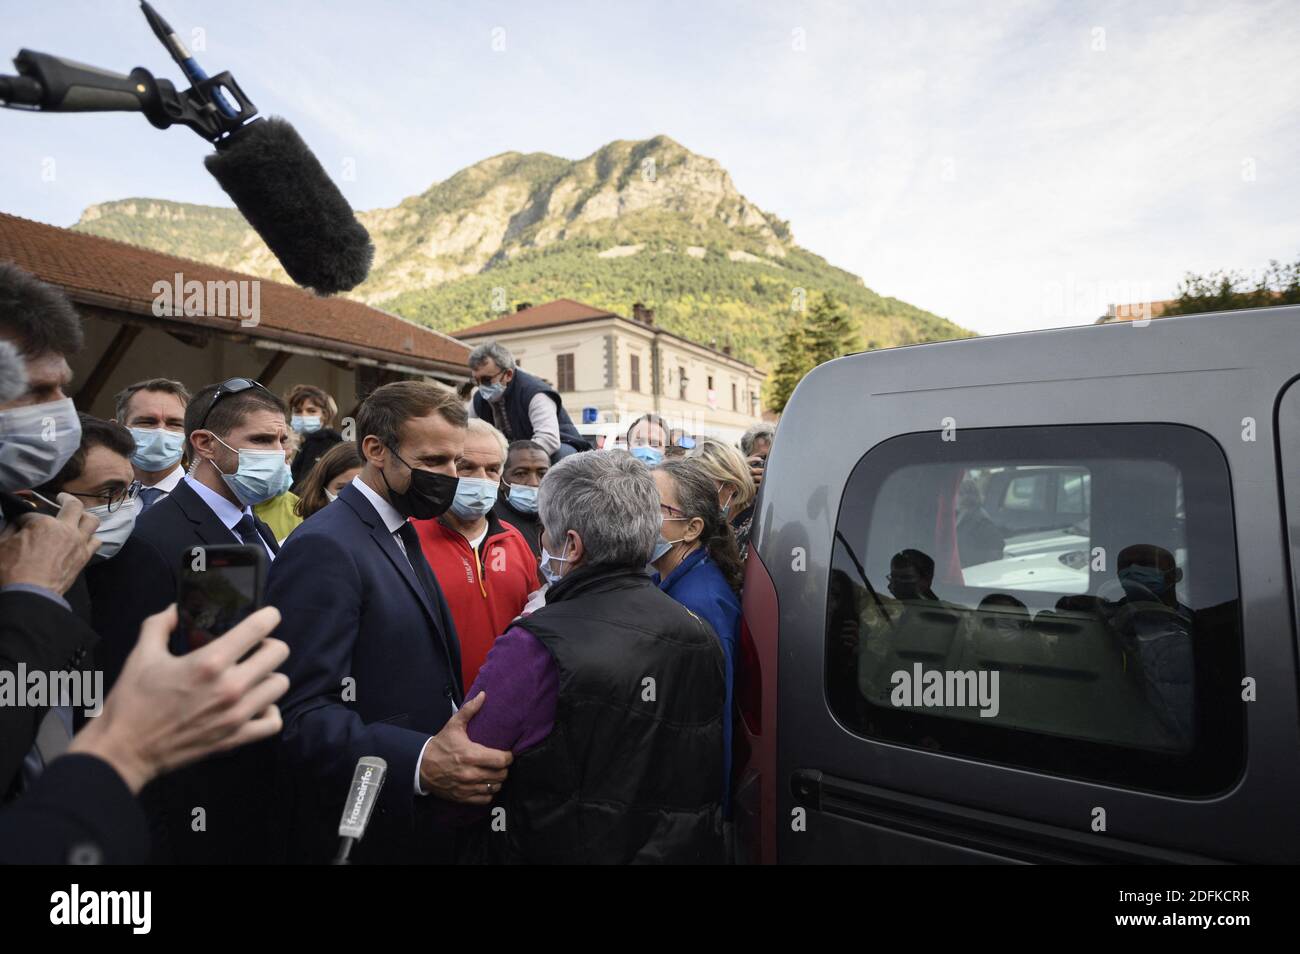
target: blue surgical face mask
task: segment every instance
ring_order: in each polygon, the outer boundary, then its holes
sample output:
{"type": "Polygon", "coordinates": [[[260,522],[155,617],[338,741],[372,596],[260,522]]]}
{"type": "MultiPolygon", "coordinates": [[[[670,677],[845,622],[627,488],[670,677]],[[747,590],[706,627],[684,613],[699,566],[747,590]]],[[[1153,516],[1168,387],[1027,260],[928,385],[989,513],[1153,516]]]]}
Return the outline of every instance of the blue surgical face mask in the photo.
{"type": "MultiPolygon", "coordinates": [[[[238,449],[239,463],[235,474],[224,474],[214,461],[210,461],[218,471],[229,488],[244,505],[253,506],[283,494],[292,485],[292,477],[283,451],[277,450],[262,451],[247,449],[238,449]]],[[[236,450],[217,437],[218,442],[229,449],[236,450]]]]}
{"type": "Polygon", "coordinates": [[[490,402],[496,402],[504,395],[506,388],[505,384],[498,382],[494,382],[486,385],[479,385],[478,392],[484,399],[490,402]]]}
{"type": "Polygon", "coordinates": [[[72,399],[66,398],[57,401],[22,406],[0,411],[0,492],[34,488],[54,478],[79,447],[81,438],[81,425],[72,399]]]}
{"type": "Polygon", "coordinates": [[[160,428],[129,428],[137,446],[131,458],[133,465],[146,472],[158,472],[169,470],[177,465],[181,459],[185,440],[184,434],[160,428]]]}
{"type": "Polygon", "coordinates": [[[654,447],[647,445],[641,445],[631,448],[631,453],[634,457],[643,462],[648,466],[654,466],[662,462],[664,456],[662,451],[654,447]]]}
{"type": "Polygon", "coordinates": [[[318,415],[312,416],[296,415],[291,416],[291,426],[294,431],[298,433],[311,433],[319,430],[322,426],[322,418],[318,415]]]}
{"type": "Polygon", "coordinates": [[[1165,573],[1155,568],[1138,565],[1132,565],[1119,572],[1119,577],[1122,584],[1144,588],[1156,597],[1161,599],[1166,594],[1168,587],[1165,573]]]}
{"type": "Polygon", "coordinates": [[[572,561],[563,555],[568,551],[567,537],[566,542],[560,556],[551,555],[543,544],[540,562],[540,570],[550,586],[559,582],[563,575],[551,567],[551,563],[568,563],[572,561]]]}
{"type": "Polygon", "coordinates": [[[649,563],[655,563],[669,551],[674,544],[664,538],[661,532],[652,551],[649,563]]]}
{"type": "Polygon", "coordinates": [[[720,505],[720,513],[724,521],[727,520],[731,504],[734,499],[736,492],[733,490],[728,496],[726,502],[720,505]]]}
{"type": "Polygon", "coordinates": [[[536,513],[538,508],[538,492],[539,488],[525,485],[515,484],[510,486],[507,496],[508,503],[517,510],[524,513],[536,513]]]}
{"type": "MultiPolygon", "coordinates": [[[[684,542],[684,537],[674,541],[668,540],[663,533],[663,528],[661,523],[661,529],[656,543],[652,551],[651,557],[649,562],[653,564],[661,558],[676,545],[684,542]]],[[[679,520],[683,518],[664,518],[664,522],[671,520],[679,520]]]]}
{"type": "Polygon", "coordinates": [[[494,505],[498,498],[499,484],[495,481],[479,478],[459,478],[455,497],[450,508],[453,514],[463,520],[477,519],[486,515],[494,505]]]}

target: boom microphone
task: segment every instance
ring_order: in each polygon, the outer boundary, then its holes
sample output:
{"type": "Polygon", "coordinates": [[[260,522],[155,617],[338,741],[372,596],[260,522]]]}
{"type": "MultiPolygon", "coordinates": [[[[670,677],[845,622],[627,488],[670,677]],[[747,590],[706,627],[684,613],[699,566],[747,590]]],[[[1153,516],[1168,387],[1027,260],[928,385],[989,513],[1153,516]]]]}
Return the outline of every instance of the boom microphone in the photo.
{"type": "Polygon", "coordinates": [[[153,31],[193,85],[184,92],[139,66],[127,76],[23,48],[14,60],[19,76],[0,76],[0,106],[46,112],[139,111],[158,129],[185,124],[217,147],[205,160],[205,165],[296,283],[326,296],[351,289],[366,278],[375,252],[370,237],[333,181],[294,129],[284,119],[258,119],[257,110],[227,70],[209,78],[171,28],[145,0],[141,7],[153,31]]]}
{"type": "Polygon", "coordinates": [[[294,282],[326,295],[350,289],[366,278],[375,251],[367,231],[357,220],[349,204],[293,127],[283,119],[274,118],[248,123],[217,144],[217,151],[204,159],[205,166],[278,259],[294,282]]]}
{"type": "Polygon", "coordinates": [[[353,844],[362,839],[383,785],[387,767],[386,760],[373,756],[365,756],[358,759],[349,793],[339,824],[340,848],[334,864],[348,864],[348,856],[353,844]]]}

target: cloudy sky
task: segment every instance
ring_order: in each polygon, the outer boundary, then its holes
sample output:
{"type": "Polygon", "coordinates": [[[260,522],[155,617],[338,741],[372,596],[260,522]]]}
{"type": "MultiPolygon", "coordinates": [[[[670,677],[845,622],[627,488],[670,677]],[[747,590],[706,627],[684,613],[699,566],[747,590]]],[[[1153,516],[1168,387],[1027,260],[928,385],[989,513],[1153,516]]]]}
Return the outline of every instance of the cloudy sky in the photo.
{"type": "MultiPolygon", "coordinates": [[[[203,31],[199,61],[211,74],[229,68],[263,113],[289,117],[333,173],[351,159],[356,178],[339,183],[356,208],[388,207],[482,158],[512,149],[582,158],[610,140],[666,135],[721,162],[748,198],[790,222],[798,243],[864,278],[868,285],[988,334],[1092,321],[1112,302],[1171,297],[1183,273],[1226,267],[1257,270],[1272,258],[1300,258],[1300,4],[1293,2],[929,2],[617,2],[434,3],[427,0],[160,0],[155,4],[186,40],[203,31]]],[[[28,115],[0,109],[0,210],[66,227],[92,202],[139,196],[228,205],[200,163],[208,147],[187,129],[155,130],[137,115],[28,115]]],[[[47,0],[8,9],[0,29],[0,51],[6,59],[25,46],[123,72],[140,64],[177,82],[180,78],[131,0],[47,0]]]]}

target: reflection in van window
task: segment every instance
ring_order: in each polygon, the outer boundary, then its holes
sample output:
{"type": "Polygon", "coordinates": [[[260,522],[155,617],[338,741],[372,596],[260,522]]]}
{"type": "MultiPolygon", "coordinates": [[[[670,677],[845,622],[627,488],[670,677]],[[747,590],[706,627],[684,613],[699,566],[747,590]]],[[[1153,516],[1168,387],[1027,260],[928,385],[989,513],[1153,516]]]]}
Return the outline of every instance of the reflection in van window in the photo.
{"type": "Polygon", "coordinates": [[[908,435],[883,443],[860,461],[844,494],[828,586],[827,689],[831,707],[856,734],[1084,777],[1176,792],[1210,792],[1227,783],[1241,765],[1240,637],[1229,487],[1222,454],[1207,435],[1174,424],[968,430],[954,443],[929,434],[908,435]]]}

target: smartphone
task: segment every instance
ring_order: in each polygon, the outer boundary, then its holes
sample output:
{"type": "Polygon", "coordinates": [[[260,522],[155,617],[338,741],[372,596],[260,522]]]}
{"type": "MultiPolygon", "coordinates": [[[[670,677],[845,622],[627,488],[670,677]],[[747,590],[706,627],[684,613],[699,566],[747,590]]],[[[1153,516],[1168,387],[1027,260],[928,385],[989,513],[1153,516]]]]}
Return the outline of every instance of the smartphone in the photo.
{"type": "Polygon", "coordinates": [[[268,559],[264,547],[240,544],[191,547],[182,554],[177,600],[181,651],[191,651],[200,648],[226,632],[263,605],[268,559]]]}

